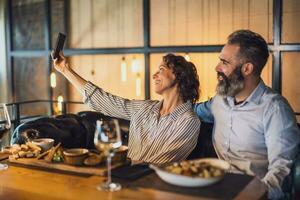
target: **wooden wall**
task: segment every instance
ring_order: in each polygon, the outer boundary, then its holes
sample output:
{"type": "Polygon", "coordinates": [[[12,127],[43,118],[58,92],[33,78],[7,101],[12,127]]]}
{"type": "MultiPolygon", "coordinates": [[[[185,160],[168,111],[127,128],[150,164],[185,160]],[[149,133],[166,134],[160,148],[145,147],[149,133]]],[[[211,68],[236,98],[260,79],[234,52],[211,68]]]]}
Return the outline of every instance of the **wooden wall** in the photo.
{"type": "MultiPolygon", "coordinates": [[[[287,99],[294,110],[296,112],[300,112],[300,93],[299,86],[300,68],[299,63],[298,65],[300,58],[300,52],[292,52],[290,53],[283,53],[282,58],[282,95],[287,99]]],[[[300,122],[300,116],[297,117],[299,124],[300,122]]]]}
{"type": "Polygon", "coordinates": [[[272,14],[273,0],[163,0],[151,0],[151,45],[157,46],[174,45],[192,45],[215,44],[224,44],[228,35],[235,30],[240,29],[250,29],[259,33],[269,42],[272,42],[272,14]]]}
{"type": "Polygon", "coordinates": [[[70,39],[69,43],[71,47],[76,48],[118,47],[124,47],[143,46],[143,34],[142,1],[140,0],[72,0],[70,3],[70,39]]]}
{"type": "Polygon", "coordinates": [[[282,29],[283,27],[282,36],[282,42],[285,43],[300,43],[300,28],[299,24],[300,14],[300,1],[298,0],[284,0],[283,3],[283,11],[282,22],[283,20],[282,29]]]}
{"type": "MultiPolygon", "coordinates": [[[[282,95],[287,98],[294,111],[300,113],[300,92],[299,85],[300,67],[299,63],[300,57],[300,52],[287,52],[282,54],[282,95]]],[[[283,3],[282,28],[282,43],[300,43],[300,28],[299,24],[300,14],[300,0],[284,0],[283,3]]],[[[297,119],[298,123],[300,123],[300,117],[298,114],[297,119]]]]}
{"type": "MultiPolygon", "coordinates": [[[[70,24],[70,34],[69,44],[71,48],[94,48],[117,47],[132,47],[143,46],[143,33],[142,2],[141,0],[79,0],[72,0],[70,3],[70,14],[69,18],[70,24]]],[[[75,70],[86,79],[91,81],[108,91],[114,94],[128,98],[133,98],[144,99],[144,59],[142,55],[99,55],[95,56],[75,56],[70,59],[70,63],[75,70]],[[130,72],[131,62],[134,57],[140,61],[142,88],[142,94],[136,97],[135,86],[136,75],[130,72]],[[127,82],[121,82],[121,67],[122,57],[125,57],[127,68],[127,82]]],[[[69,100],[80,101],[83,99],[73,86],[69,86],[69,100]]],[[[77,112],[81,110],[87,110],[87,106],[77,105],[73,105],[69,107],[71,112],[77,112]]]]}
{"type": "Polygon", "coordinates": [[[9,102],[7,96],[8,98],[7,91],[7,84],[6,84],[8,80],[7,78],[6,63],[6,52],[5,29],[5,24],[6,26],[5,19],[5,1],[0,1],[0,53],[1,57],[0,62],[0,92],[1,90],[0,97],[0,102],[9,102]]]}
{"type": "MultiPolygon", "coordinates": [[[[145,99],[144,82],[144,76],[145,78],[144,69],[144,56],[140,54],[131,54],[129,55],[106,55],[84,56],[75,56],[70,58],[70,64],[72,68],[86,79],[90,81],[111,93],[120,96],[131,99],[145,99]],[[136,95],[136,84],[137,74],[131,70],[133,58],[138,61],[139,67],[139,73],[141,81],[141,95],[139,96],[136,95]],[[121,64],[124,56],[127,69],[127,78],[126,82],[121,81],[121,64]]],[[[82,99],[81,95],[74,87],[70,85],[69,88],[69,99],[76,101],[81,101],[82,99]]],[[[77,106],[71,106],[70,108],[72,112],[83,110],[81,109],[87,110],[86,106],[79,105],[77,106]]]]}

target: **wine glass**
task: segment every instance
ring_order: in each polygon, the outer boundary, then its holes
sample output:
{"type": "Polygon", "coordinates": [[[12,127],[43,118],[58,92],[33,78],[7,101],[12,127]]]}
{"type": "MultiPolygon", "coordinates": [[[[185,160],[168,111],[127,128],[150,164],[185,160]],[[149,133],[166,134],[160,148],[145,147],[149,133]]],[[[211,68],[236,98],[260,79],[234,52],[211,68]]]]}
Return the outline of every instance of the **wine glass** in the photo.
{"type": "Polygon", "coordinates": [[[96,124],[96,128],[94,138],[94,143],[96,148],[104,154],[107,158],[107,169],[108,167],[107,173],[108,177],[106,183],[97,186],[97,190],[104,191],[117,191],[121,189],[121,185],[118,183],[113,183],[111,180],[111,160],[112,156],[114,156],[116,150],[122,145],[120,129],[119,125],[118,120],[114,119],[109,119],[111,120],[98,120],[96,124]]]}
{"type": "MultiPolygon", "coordinates": [[[[8,111],[6,106],[3,102],[1,105],[0,103],[0,144],[2,141],[3,136],[7,134],[10,130],[11,126],[11,123],[8,111]]],[[[0,162],[0,170],[4,170],[8,168],[8,165],[6,164],[1,164],[0,162]]],[[[1,151],[2,149],[2,143],[1,145],[1,151]]]]}

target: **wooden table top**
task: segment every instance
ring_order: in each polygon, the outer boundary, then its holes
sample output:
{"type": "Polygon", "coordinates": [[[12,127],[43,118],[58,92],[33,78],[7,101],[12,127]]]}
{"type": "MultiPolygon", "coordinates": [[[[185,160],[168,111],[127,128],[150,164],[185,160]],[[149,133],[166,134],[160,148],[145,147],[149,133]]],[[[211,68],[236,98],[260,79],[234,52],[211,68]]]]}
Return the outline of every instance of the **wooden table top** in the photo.
{"type": "Polygon", "coordinates": [[[242,175],[237,175],[229,174],[225,176],[224,180],[212,186],[201,188],[186,188],[173,186],[165,183],[154,173],[140,178],[134,181],[119,180],[123,187],[121,191],[115,192],[104,192],[96,190],[96,185],[105,181],[105,177],[97,176],[80,176],[76,175],[51,172],[10,165],[8,169],[0,172],[0,199],[19,200],[52,199],[56,200],[61,199],[72,200],[81,199],[87,199],[91,200],[96,199],[110,200],[115,199],[130,199],[156,200],[161,199],[168,200],[185,199],[183,200],[203,199],[261,199],[266,197],[266,189],[262,183],[256,178],[242,175]],[[234,195],[233,198],[229,195],[234,195]]]}

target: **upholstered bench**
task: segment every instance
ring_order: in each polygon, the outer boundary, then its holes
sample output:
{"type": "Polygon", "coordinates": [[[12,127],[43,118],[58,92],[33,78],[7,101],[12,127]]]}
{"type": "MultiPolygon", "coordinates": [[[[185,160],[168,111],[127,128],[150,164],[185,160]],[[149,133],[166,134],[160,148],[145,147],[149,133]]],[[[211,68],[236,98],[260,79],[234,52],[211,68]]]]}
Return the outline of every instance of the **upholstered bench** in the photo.
{"type": "MultiPolygon", "coordinates": [[[[84,111],[77,114],[72,114],[60,115],[52,117],[43,117],[30,121],[24,123],[18,126],[13,133],[11,140],[12,144],[16,143],[23,144],[27,139],[42,138],[53,138],[57,144],[58,143],[61,142],[62,146],[66,148],[86,148],[90,149],[94,148],[93,140],[94,136],[96,120],[112,118],[99,113],[90,111],[84,111]]],[[[118,119],[120,126],[122,134],[122,139],[124,144],[127,144],[128,139],[129,125],[129,121],[121,119],[118,119]]]]}

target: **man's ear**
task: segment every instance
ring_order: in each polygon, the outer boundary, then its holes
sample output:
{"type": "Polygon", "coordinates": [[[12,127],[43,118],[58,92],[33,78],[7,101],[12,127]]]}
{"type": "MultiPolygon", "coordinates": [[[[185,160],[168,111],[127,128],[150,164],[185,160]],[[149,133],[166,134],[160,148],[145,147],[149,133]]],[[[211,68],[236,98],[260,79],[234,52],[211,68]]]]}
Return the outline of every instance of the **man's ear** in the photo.
{"type": "Polygon", "coordinates": [[[242,69],[242,73],[247,76],[253,74],[254,70],[254,65],[252,63],[248,62],[248,63],[243,64],[242,69]]]}

